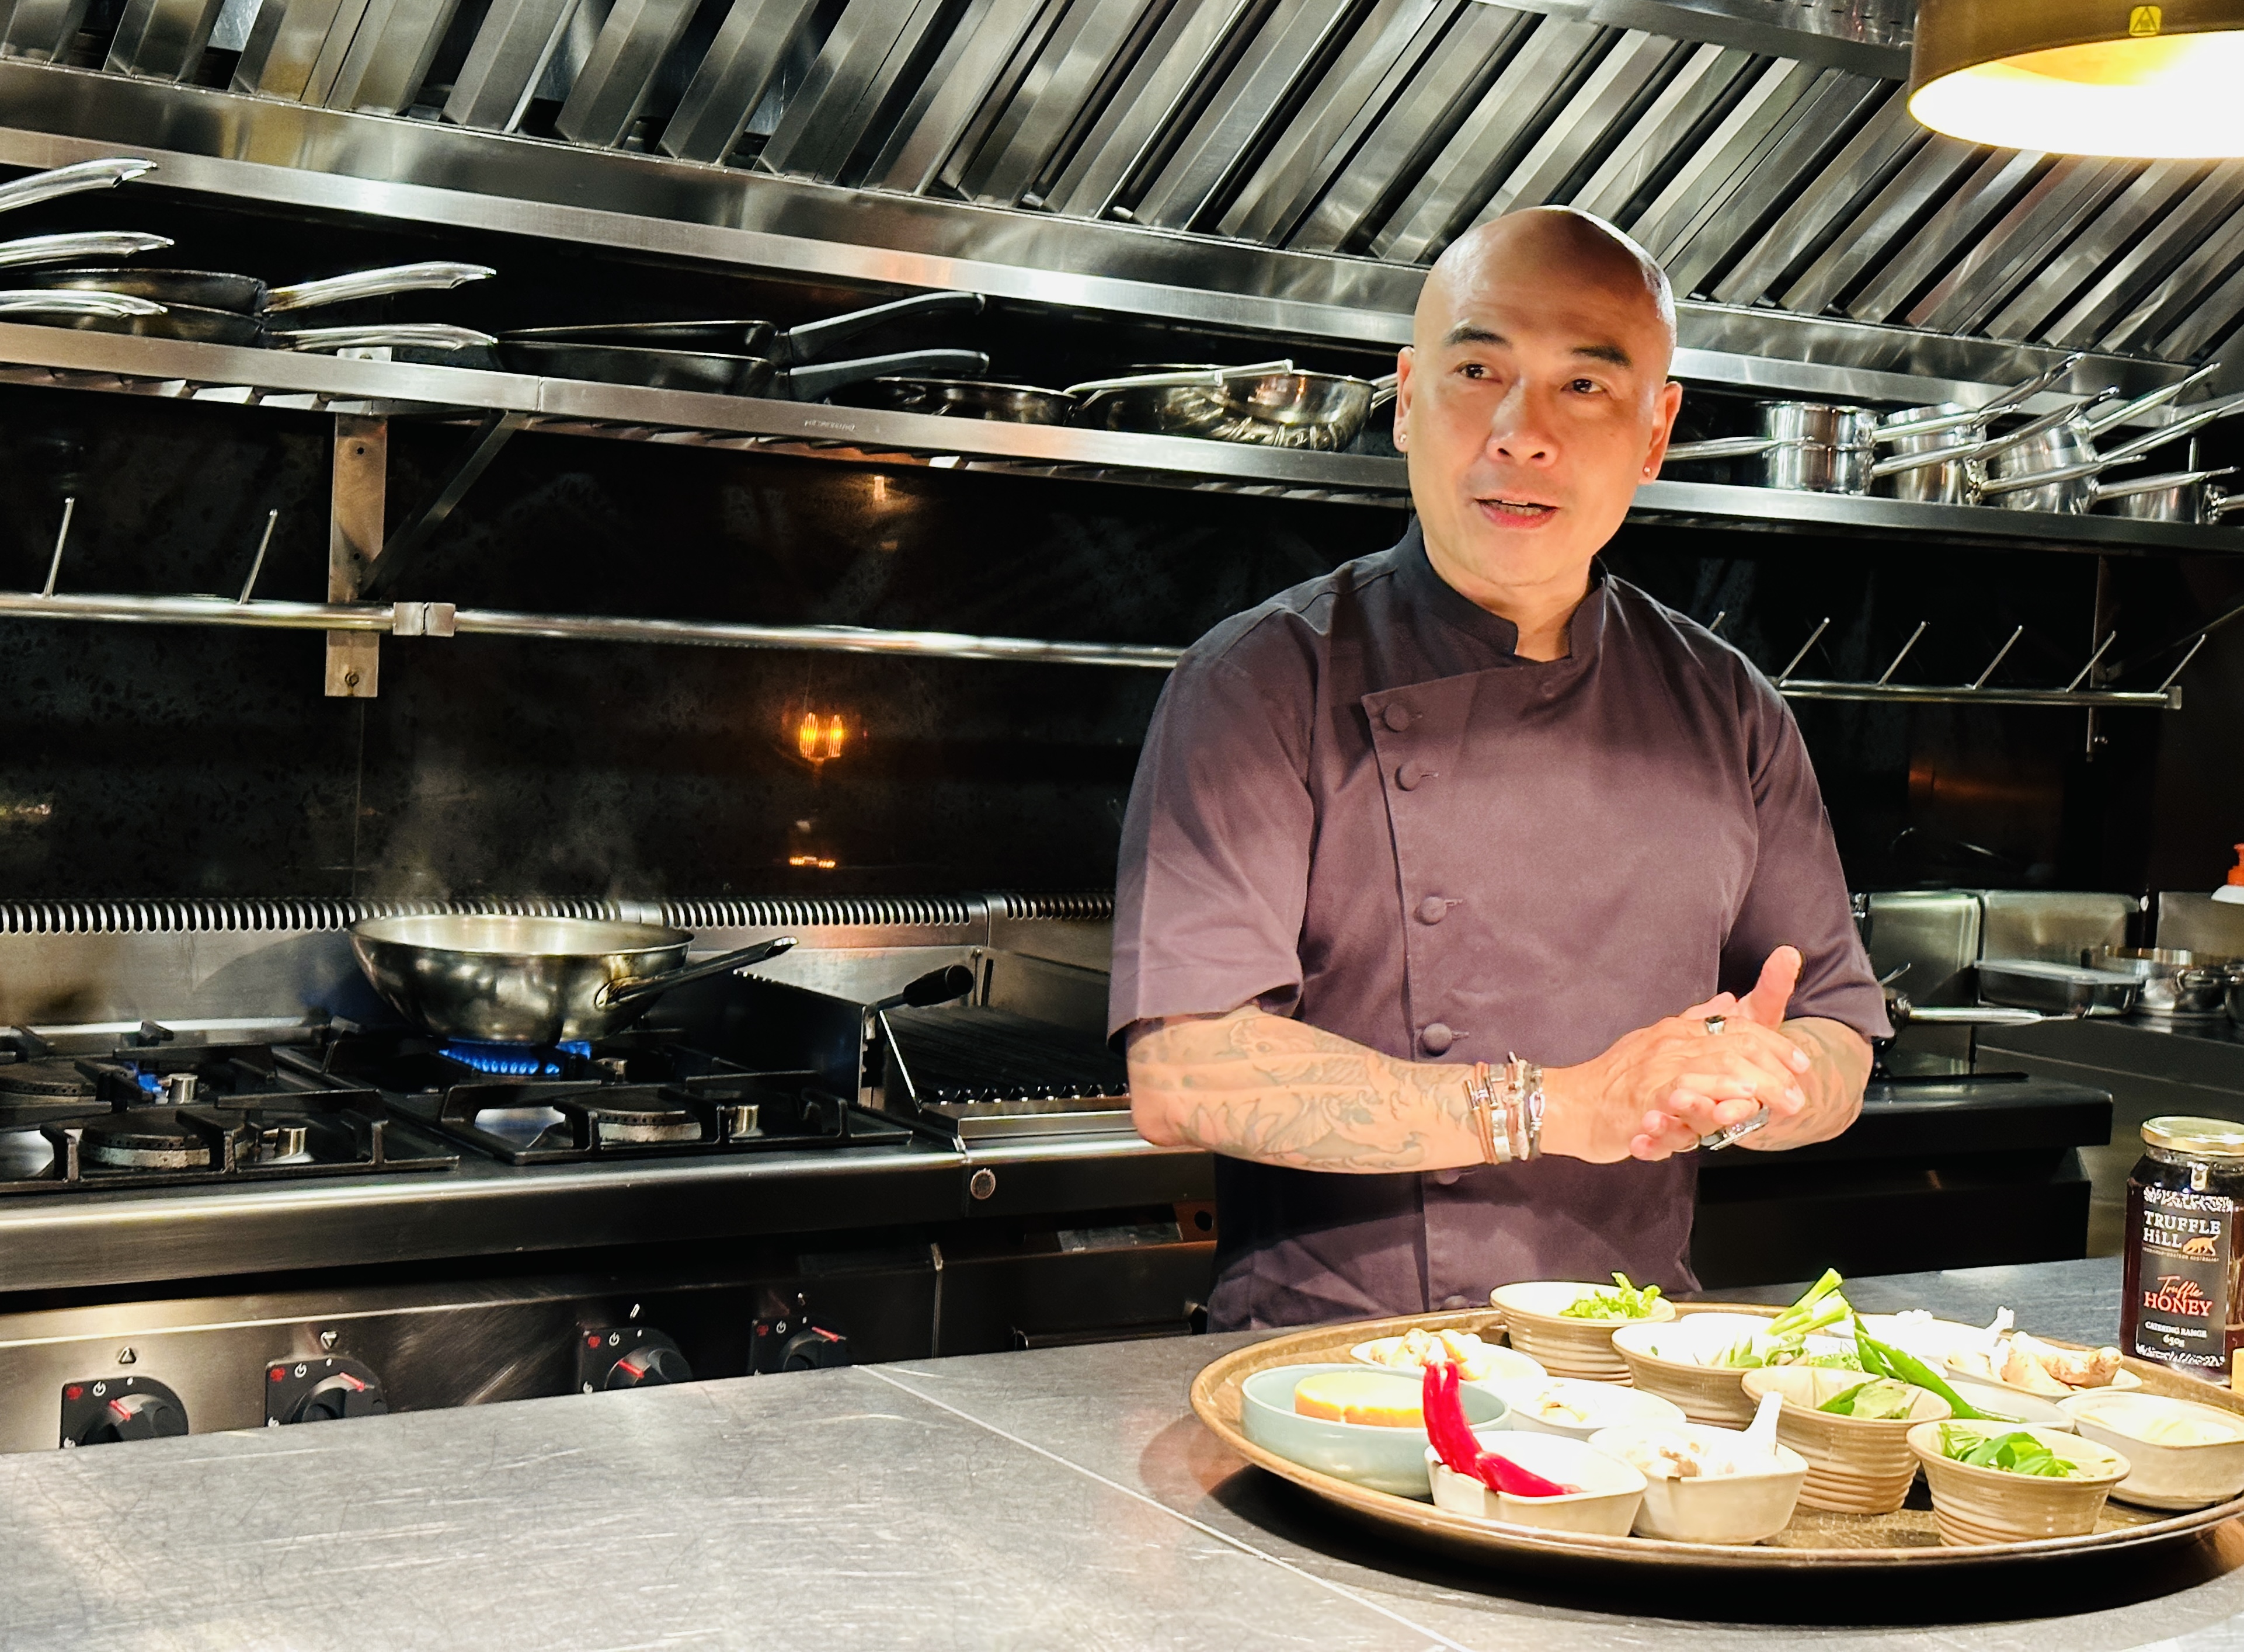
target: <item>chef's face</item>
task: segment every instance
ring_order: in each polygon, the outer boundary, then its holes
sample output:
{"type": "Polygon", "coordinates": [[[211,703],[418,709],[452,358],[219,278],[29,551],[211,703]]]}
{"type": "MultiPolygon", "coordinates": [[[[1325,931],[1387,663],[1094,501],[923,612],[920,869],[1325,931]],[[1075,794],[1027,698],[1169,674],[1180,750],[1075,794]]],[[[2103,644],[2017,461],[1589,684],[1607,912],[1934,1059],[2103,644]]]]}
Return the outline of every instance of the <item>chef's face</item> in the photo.
{"type": "Polygon", "coordinates": [[[1476,599],[1532,588],[1580,587],[1591,559],[1620,525],[1639,483],[1658,473],[1682,390],[1666,378],[1674,341],[1672,319],[1632,252],[1596,221],[1563,210],[1540,209],[1495,220],[1454,243],[1429,276],[1416,316],[1413,344],[1401,353],[1396,427],[1430,556],[1449,581],[1476,599]]]}

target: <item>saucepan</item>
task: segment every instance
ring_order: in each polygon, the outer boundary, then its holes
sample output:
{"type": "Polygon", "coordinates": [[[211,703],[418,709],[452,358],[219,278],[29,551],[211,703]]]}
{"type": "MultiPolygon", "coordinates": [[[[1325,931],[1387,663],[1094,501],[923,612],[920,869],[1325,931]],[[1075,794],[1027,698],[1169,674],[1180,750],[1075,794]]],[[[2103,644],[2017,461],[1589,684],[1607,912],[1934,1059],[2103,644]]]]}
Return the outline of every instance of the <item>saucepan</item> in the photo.
{"type": "Polygon", "coordinates": [[[2103,470],[2136,457],[2225,417],[2244,411],[2244,396],[2201,405],[2162,426],[2138,436],[2105,452],[2099,452],[2095,438],[2194,383],[2219,364],[2212,363],[2183,381],[2094,416],[2085,416],[2040,433],[2031,441],[2016,445],[1991,468],[1993,479],[2006,481],[2031,473],[2041,477],[2039,485],[2004,490],[1999,500],[2006,508],[2038,510],[2070,514],[2082,514],[2108,493],[2087,485],[2103,470]]]}
{"type": "Polygon", "coordinates": [[[553,917],[434,914],[369,918],[350,927],[350,944],[362,970],[381,997],[409,1021],[438,1036],[477,1041],[550,1044],[606,1036],[636,1019],[661,993],[689,982],[741,969],[793,948],[796,938],[783,936],[687,965],[691,933],[659,925],[553,917]]]}
{"type": "Polygon", "coordinates": [[[2230,972],[2238,961],[2225,957],[2177,949],[2106,947],[2098,954],[2084,950],[2082,964],[2100,971],[2133,978],[2139,985],[2135,1011],[2147,1015],[2185,1018],[2218,1016],[2223,1012],[2230,972]]]}
{"type": "Polygon", "coordinates": [[[2180,472],[2142,480],[2124,494],[2108,491],[2105,497],[2113,499],[2113,514],[2139,519],[2198,524],[2214,524],[2228,512],[2244,508],[2244,495],[2210,485],[2214,479],[2234,473],[2235,466],[2218,469],[2180,472]]]}
{"type": "Polygon", "coordinates": [[[1079,401],[1072,422],[1084,427],[1193,437],[1268,446],[1337,451],[1353,443],[1374,410],[1395,398],[1398,379],[1392,374],[1375,380],[1298,369],[1288,359],[1234,367],[1204,364],[1155,364],[1123,376],[1070,385],[1065,394],[1079,401]]]}
{"type": "MultiPolygon", "coordinates": [[[[1781,490],[1862,495],[1880,482],[1922,470],[1939,470],[1967,478],[1958,502],[1968,502],[1970,464],[2018,444],[2074,416],[2081,403],[2071,404],[1996,437],[1971,433],[1966,440],[1942,443],[1933,432],[1933,444],[1879,458],[1880,416],[1869,409],[1842,404],[1782,402],[1764,403],[1760,410],[1761,435],[1673,444],[1663,464],[1760,457],[1762,485],[1781,490]]],[[[1944,478],[1922,491],[1923,497],[1936,498],[1954,491],[1944,478]]]]}

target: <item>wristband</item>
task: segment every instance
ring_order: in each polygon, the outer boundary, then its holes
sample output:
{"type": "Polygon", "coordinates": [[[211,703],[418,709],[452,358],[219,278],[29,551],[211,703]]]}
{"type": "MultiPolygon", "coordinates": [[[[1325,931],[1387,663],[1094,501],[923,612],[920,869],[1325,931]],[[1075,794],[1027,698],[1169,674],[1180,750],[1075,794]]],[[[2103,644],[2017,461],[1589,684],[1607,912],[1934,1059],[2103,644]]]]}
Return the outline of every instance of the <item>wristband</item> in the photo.
{"type": "Polygon", "coordinates": [[[1509,1114],[1491,1092],[1489,1082],[1490,1068],[1486,1063],[1476,1063],[1465,1072],[1464,1079],[1470,1122],[1482,1150],[1484,1163],[1495,1164],[1508,1162],[1513,1156],[1509,1118],[1498,1119],[1499,1108],[1509,1114]]]}

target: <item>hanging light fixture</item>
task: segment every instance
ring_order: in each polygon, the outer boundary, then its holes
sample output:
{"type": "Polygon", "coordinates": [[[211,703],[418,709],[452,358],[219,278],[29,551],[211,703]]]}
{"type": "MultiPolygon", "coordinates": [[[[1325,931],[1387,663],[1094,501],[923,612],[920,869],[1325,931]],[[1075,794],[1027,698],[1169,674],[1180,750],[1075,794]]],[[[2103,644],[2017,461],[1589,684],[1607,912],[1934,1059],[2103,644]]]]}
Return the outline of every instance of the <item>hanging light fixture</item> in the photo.
{"type": "Polygon", "coordinates": [[[2177,0],[2165,5],[2137,5],[2103,0],[1919,0],[1913,50],[1909,109],[1920,123],[1954,138],[1995,146],[2070,154],[2150,158],[2244,157],[2244,0],[2177,0]]]}

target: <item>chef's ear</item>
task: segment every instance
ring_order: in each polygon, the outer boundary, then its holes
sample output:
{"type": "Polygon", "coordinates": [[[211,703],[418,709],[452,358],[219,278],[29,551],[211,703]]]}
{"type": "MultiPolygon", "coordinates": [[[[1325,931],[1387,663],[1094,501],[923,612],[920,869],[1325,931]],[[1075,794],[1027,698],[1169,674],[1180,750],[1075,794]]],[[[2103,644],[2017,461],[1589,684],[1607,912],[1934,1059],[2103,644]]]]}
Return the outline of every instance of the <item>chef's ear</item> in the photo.
{"type": "Polygon", "coordinates": [[[1404,345],[1398,349],[1396,366],[1396,395],[1392,417],[1392,443],[1398,452],[1405,449],[1407,443],[1408,414],[1411,403],[1411,382],[1415,367],[1415,353],[1413,346],[1404,345]]]}
{"type": "Polygon", "coordinates": [[[1663,464],[1683,397],[1683,386],[1679,383],[1669,379],[1657,393],[1653,436],[1643,472],[1646,480],[1656,478],[1663,464]]]}

